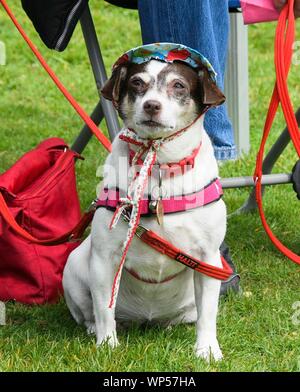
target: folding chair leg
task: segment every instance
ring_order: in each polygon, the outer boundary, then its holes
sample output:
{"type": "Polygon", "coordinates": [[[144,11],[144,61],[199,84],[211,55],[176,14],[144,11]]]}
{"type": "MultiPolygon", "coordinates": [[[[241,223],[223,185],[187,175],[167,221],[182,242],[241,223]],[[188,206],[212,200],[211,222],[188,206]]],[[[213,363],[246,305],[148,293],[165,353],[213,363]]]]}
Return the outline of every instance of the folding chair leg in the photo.
{"type": "MultiPolygon", "coordinates": [[[[87,125],[85,125],[82,129],[80,133],[74,142],[71,148],[80,154],[84,149],[93,135],[87,125]]],[[[96,125],[99,125],[102,120],[104,116],[101,103],[100,100],[91,115],[92,120],[94,121],[96,125]]]]}
{"type": "MultiPolygon", "coordinates": [[[[266,156],[263,162],[263,174],[270,174],[276,162],[287,146],[290,141],[290,136],[287,128],[285,128],[266,156]]],[[[238,210],[241,212],[249,212],[257,208],[257,205],[255,195],[255,190],[252,190],[248,199],[243,206],[238,210]]],[[[299,107],[295,115],[297,120],[298,127],[300,123],[300,109],[299,107]]]]}
{"type": "MultiPolygon", "coordinates": [[[[96,84],[98,93],[101,98],[100,91],[102,87],[107,79],[106,71],[101,53],[99,42],[96,33],[95,28],[89,7],[87,6],[81,18],[80,22],[88,53],[96,84]]],[[[111,140],[113,140],[116,134],[119,132],[120,128],[117,115],[115,110],[111,102],[103,98],[102,97],[101,101],[103,112],[111,140]]]]}
{"type": "MultiPolygon", "coordinates": [[[[254,187],[255,183],[253,177],[254,176],[244,176],[240,177],[221,178],[221,184],[223,189],[228,189],[246,187],[254,187]]],[[[262,177],[262,185],[274,185],[287,184],[292,182],[292,173],[281,173],[279,174],[264,174],[262,177]]]]}

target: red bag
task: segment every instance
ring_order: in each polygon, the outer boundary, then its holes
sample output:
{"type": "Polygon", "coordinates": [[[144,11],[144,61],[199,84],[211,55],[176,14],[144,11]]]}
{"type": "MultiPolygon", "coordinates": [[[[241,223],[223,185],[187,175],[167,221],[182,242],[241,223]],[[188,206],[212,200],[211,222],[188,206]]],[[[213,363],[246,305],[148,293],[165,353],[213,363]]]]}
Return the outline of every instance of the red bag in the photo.
{"type": "MultiPolygon", "coordinates": [[[[92,208],[80,218],[80,210],[76,187],[74,167],[74,158],[80,158],[78,154],[70,150],[62,139],[54,138],[43,142],[34,150],[26,154],[5,173],[0,176],[0,300],[15,299],[20,302],[27,303],[35,303],[54,302],[62,291],[61,279],[64,266],[68,255],[79,243],[68,243],[69,238],[80,238],[85,229],[91,221],[96,209],[92,208]]],[[[108,151],[111,151],[111,143],[77,102],[64,86],[28,37],[4,0],[0,2],[18,30],[43,67],[92,132],[108,151]]]]}
{"type": "Polygon", "coordinates": [[[5,301],[12,299],[27,304],[41,304],[47,302],[55,302],[62,292],[62,273],[69,253],[80,243],[62,243],[58,245],[48,246],[35,243],[20,236],[15,230],[24,230],[27,235],[43,240],[64,235],[78,225],[81,216],[79,201],[76,188],[75,169],[75,158],[80,157],[77,153],[70,150],[64,141],[58,138],[51,138],[46,140],[22,157],[8,170],[0,176],[0,300],[5,301]],[[15,229],[11,227],[15,225],[15,229]]]}

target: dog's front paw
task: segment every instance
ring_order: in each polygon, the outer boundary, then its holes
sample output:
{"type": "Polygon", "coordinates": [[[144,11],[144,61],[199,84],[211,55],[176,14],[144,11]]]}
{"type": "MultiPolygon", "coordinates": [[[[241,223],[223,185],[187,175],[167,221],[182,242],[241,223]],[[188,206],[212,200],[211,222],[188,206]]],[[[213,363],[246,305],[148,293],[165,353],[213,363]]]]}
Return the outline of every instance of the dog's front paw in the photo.
{"type": "Polygon", "coordinates": [[[215,339],[214,341],[205,343],[206,344],[196,344],[195,349],[195,353],[198,358],[201,358],[208,362],[208,363],[212,361],[218,361],[222,360],[223,356],[217,340],[215,339]]]}
{"type": "Polygon", "coordinates": [[[106,335],[97,336],[97,344],[96,342],[97,347],[99,347],[106,343],[112,348],[114,348],[118,346],[119,344],[117,337],[116,331],[112,331],[112,332],[105,334],[106,335]]]}
{"type": "Polygon", "coordinates": [[[95,322],[85,322],[85,325],[87,330],[87,334],[90,335],[95,335],[96,333],[96,327],[95,322]]]}

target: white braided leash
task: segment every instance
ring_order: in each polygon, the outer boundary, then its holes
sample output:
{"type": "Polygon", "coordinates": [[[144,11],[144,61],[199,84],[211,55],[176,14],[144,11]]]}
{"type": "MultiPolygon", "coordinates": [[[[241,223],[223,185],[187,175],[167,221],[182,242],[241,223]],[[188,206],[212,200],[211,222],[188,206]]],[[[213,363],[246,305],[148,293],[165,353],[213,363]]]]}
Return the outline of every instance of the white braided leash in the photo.
{"type": "Polygon", "coordinates": [[[110,228],[115,228],[121,216],[123,211],[130,207],[131,207],[131,212],[128,227],[127,235],[122,247],[122,257],[116,274],[114,278],[109,308],[112,308],[116,302],[116,299],[118,294],[121,276],[127,253],[130,245],[135,233],[140,220],[141,211],[140,210],[141,203],[140,202],[143,196],[145,188],[147,184],[149,175],[157,157],[157,152],[164,141],[164,139],[160,139],[151,141],[141,139],[133,132],[127,129],[122,132],[120,136],[124,136],[138,143],[140,147],[135,154],[132,163],[132,167],[133,167],[141,155],[147,151],[142,167],[138,176],[136,171],[131,180],[128,191],[128,194],[126,198],[120,198],[119,205],[116,210],[111,221],[110,228]],[[132,198],[131,194],[133,190],[134,180],[136,180],[136,185],[132,198]]]}

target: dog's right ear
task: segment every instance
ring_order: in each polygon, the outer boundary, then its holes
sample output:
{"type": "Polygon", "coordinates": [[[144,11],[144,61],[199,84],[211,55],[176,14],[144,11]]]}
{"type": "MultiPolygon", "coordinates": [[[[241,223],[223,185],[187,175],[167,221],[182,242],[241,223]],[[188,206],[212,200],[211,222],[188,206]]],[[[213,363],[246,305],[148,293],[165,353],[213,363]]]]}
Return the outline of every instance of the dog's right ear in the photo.
{"type": "Polygon", "coordinates": [[[106,82],[101,91],[102,96],[107,99],[113,101],[116,105],[119,102],[123,83],[125,80],[127,73],[127,67],[123,66],[118,66],[113,72],[110,78],[106,82]]]}

